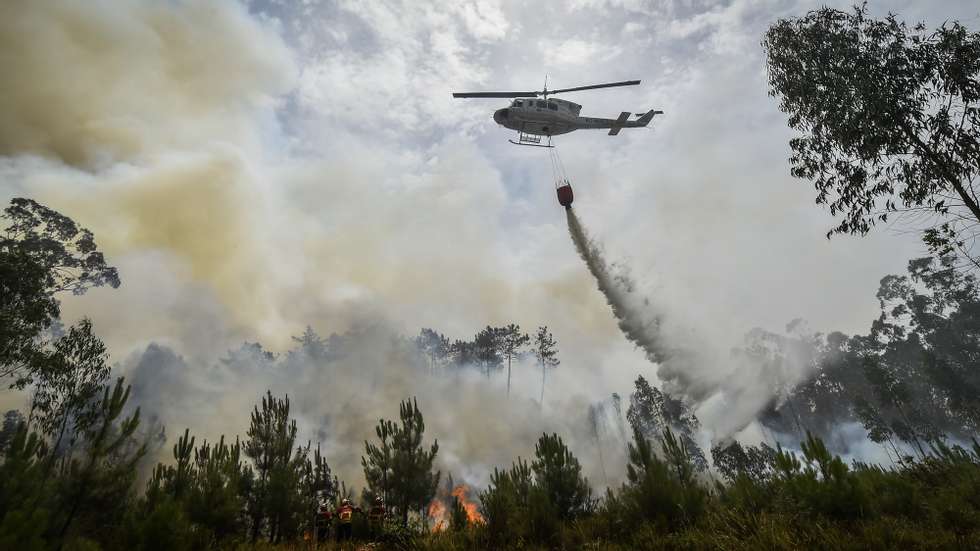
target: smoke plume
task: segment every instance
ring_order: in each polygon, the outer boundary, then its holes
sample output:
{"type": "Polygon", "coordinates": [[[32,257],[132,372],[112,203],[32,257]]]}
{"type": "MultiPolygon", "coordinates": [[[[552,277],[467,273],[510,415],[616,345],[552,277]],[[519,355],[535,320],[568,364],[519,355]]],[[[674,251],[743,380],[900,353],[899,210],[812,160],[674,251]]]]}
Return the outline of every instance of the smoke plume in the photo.
{"type": "MultiPolygon", "coordinates": [[[[647,358],[657,366],[657,374],[666,392],[686,401],[696,409],[698,414],[713,433],[708,438],[727,438],[744,429],[775,394],[774,389],[780,385],[791,387],[804,376],[808,368],[808,358],[791,356],[780,362],[766,362],[757,357],[720,350],[711,341],[697,338],[697,332],[685,328],[679,319],[667,319],[667,308],[648,297],[639,294],[636,284],[622,266],[606,263],[602,249],[589,236],[574,210],[569,208],[566,212],[569,233],[578,253],[588,268],[617,321],[618,326],[627,339],[643,350],[647,358]]],[[[750,332],[745,338],[748,342],[756,332],[750,332]]]]}

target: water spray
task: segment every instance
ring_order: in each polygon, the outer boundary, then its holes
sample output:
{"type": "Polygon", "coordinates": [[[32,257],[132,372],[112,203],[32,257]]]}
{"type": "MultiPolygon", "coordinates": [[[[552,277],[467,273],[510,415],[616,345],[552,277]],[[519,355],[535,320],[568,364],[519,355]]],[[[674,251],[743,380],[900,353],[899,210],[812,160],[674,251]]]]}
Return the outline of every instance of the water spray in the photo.
{"type": "Polygon", "coordinates": [[[648,306],[649,302],[632,296],[635,287],[628,278],[620,274],[613,274],[603,258],[601,250],[589,237],[573,209],[569,205],[566,209],[566,215],[569,232],[577,251],[596,280],[600,291],[610,306],[621,330],[628,339],[645,351],[647,357],[654,363],[663,363],[672,356],[668,348],[662,341],[659,329],[660,323],[659,316],[649,317],[648,313],[637,307],[637,302],[648,306]]]}

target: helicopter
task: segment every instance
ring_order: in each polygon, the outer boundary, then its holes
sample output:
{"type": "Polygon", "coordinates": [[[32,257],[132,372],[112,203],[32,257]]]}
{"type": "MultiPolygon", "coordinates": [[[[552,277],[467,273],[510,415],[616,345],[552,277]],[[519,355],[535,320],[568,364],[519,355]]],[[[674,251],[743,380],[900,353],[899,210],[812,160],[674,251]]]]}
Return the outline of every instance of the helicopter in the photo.
{"type": "Polygon", "coordinates": [[[509,106],[495,111],[493,115],[494,121],[507,128],[518,132],[518,140],[507,140],[514,145],[554,148],[551,142],[552,137],[581,129],[609,129],[608,135],[617,135],[622,128],[646,127],[656,114],[663,114],[663,111],[651,110],[635,115],[636,120],[629,120],[631,112],[622,112],[617,119],[586,117],[580,116],[581,105],[562,99],[548,98],[553,95],[585,90],[636,85],[640,84],[640,80],[633,80],[574,87],[548,91],[546,78],[544,89],[540,91],[512,92],[458,92],[452,94],[454,98],[514,98],[509,106]],[[544,137],[548,140],[541,144],[544,137]]]}

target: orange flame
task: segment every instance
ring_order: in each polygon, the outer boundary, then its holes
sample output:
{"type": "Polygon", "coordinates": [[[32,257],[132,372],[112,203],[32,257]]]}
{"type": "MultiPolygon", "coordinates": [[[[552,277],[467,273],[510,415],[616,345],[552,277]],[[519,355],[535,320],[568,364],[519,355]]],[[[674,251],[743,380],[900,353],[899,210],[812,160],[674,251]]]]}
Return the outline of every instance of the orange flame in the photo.
{"type": "Polygon", "coordinates": [[[432,532],[438,532],[447,528],[450,522],[449,510],[446,503],[451,503],[452,496],[456,498],[462,506],[466,513],[468,524],[483,523],[484,519],[478,510],[478,505],[469,498],[470,488],[464,484],[460,484],[453,488],[451,492],[447,496],[443,491],[433,499],[428,508],[428,516],[433,522],[432,532]]]}
{"type": "Polygon", "coordinates": [[[467,519],[469,524],[485,522],[482,516],[479,512],[477,504],[468,499],[469,491],[468,486],[462,484],[454,488],[451,495],[456,497],[465,510],[467,515],[467,519]]]}
{"type": "Polygon", "coordinates": [[[447,515],[446,508],[442,501],[438,497],[433,499],[428,508],[428,517],[433,520],[432,532],[438,532],[444,529],[447,522],[447,515]]]}

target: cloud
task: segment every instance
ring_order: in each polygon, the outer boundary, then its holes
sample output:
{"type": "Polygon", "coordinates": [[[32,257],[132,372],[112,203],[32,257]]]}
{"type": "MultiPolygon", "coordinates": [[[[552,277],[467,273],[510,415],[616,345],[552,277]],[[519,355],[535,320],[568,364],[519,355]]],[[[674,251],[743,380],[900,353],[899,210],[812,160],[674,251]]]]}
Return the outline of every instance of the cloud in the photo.
{"type": "Polygon", "coordinates": [[[408,2],[375,3],[349,2],[326,8],[318,16],[348,22],[357,34],[337,33],[336,29],[307,28],[318,48],[307,53],[298,91],[299,107],[319,122],[371,132],[377,138],[397,140],[401,137],[429,133],[455,125],[461,117],[458,107],[449,96],[447,86],[452,83],[481,82],[487,77],[479,47],[505,39],[509,30],[509,24],[498,2],[482,2],[467,4],[408,2]]]}
{"type": "Polygon", "coordinates": [[[569,39],[558,42],[542,40],[538,47],[542,56],[545,56],[553,62],[562,65],[584,65],[611,61],[620,55],[622,50],[617,46],[596,41],[587,41],[579,39],[569,39]]]}

